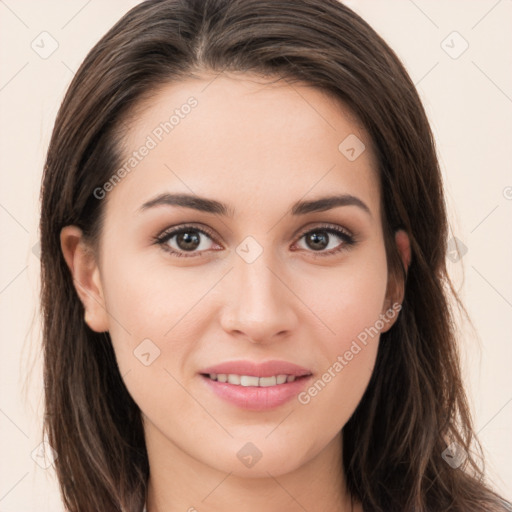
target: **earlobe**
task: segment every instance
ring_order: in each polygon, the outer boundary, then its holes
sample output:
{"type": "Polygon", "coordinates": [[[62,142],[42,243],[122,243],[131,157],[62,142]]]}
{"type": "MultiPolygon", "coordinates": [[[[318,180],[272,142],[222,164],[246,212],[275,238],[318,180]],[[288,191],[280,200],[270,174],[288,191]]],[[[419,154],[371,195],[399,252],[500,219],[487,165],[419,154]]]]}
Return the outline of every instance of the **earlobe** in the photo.
{"type": "Polygon", "coordinates": [[[60,236],[61,248],[64,258],[73,278],[73,283],[80,299],[85,309],[84,320],[91,329],[97,332],[103,332],[108,331],[108,319],[100,275],[98,266],[91,248],[85,243],[81,229],[75,226],[66,226],[61,231],[60,236]]]}
{"type": "Polygon", "coordinates": [[[395,241],[401,256],[405,270],[407,271],[410,265],[411,259],[411,255],[410,242],[409,238],[407,234],[404,230],[400,229],[395,234],[395,241]]]}

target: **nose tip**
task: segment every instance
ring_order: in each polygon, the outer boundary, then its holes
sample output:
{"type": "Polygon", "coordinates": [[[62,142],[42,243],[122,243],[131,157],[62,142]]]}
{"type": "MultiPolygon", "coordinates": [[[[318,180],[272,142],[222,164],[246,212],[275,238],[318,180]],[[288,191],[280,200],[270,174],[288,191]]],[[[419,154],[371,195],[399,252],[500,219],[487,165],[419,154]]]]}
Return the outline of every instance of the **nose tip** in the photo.
{"type": "Polygon", "coordinates": [[[250,344],[256,345],[263,344],[269,341],[273,341],[275,337],[276,338],[285,336],[287,332],[286,330],[281,330],[273,334],[267,335],[262,331],[260,335],[254,333],[255,329],[251,329],[247,328],[245,332],[243,331],[237,331],[237,334],[241,337],[245,337],[250,344]]]}

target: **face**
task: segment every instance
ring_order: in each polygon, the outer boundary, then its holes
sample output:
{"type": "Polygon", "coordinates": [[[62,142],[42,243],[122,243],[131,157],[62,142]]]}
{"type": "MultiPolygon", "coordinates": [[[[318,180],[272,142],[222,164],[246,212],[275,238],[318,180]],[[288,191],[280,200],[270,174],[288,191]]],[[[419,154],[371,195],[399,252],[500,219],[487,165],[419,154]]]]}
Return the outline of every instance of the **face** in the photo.
{"type": "MultiPolygon", "coordinates": [[[[279,475],[301,467],[336,446],[340,432],[361,399],[374,368],[380,333],[390,328],[398,315],[387,295],[388,278],[376,167],[368,136],[342,104],[315,88],[281,81],[271,85],[251,75],[224,75],[167,85],[137,112],[124,139],[125,171],[115,185],[107,184],[105,225],[101,234],[101,251],[94,265],[77,265],[89,327],[100,332],[108,329],[126,387],[142,411],[149,451],[178,452],[212,468],[245,476],[279,475]],[[217,382],[204,375],[219,364],[242,361],[250,365],[217,369],[217,382]],[[248,386],[235,384],[240,374],[264,379],[242,379],[248,386]],[[320,198],[342,196],[337,202],[314,203],[320,198]],[[259,454],[262,458],[254,465],[244,462],[259,454]],[[175,194],[190,196],[176,204],[175,194]]],[[[64,252],[67,246],[65,230],[62,236],[64,252]]]]}

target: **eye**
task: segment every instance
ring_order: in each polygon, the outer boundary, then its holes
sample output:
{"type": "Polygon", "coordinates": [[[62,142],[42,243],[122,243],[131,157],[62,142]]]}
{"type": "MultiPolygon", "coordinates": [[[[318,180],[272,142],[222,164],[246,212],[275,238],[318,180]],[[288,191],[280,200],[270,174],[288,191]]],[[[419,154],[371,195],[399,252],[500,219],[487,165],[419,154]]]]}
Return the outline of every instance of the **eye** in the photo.
{"type": "Polygon", "coordinates": [[[301,235],[300,239],[305,238],[306,249],[311,249],[315,257],[319,256],[321,257],[333,255],[341,251],[346,250],[355,245],[356,241],[354,236],[347,231],[340,227],[336,227],[329,225],[322,225],[308,231],[301,235]],[[343,241],[341,243],[336,243],[336,238],[343,241]],[[325,249],[331,249],[326,251],[325,249]]]}
{"type": "MultiPolygon", "coordinates": [[[[154,243],[159,245],[168,252],[177,257],[189,257],[200,256],[209,249],[209,245],[208,240],[213,243],[215,237],[208,229],[190,225],[185,225],[167,231],[154,238],[154,243]]],[[[303,233],[298,240],[305,238],[306,244],[315,257],[329,256],[349,248],[356,244],[355,238],[347,231],[340,227],[328,225],[322,225],[303,233]],[[343,242],[332,245],[337,239],[343,242]],[[330,247],[329,251],[324,250],[330,247]]]]}
{"type": "Polygon", "coordinates": [[[155,238],[154,242],[162,246],[163,249],[169,252],[174,256],[181,257],[188,257],[199,256],[195,253],[201,253],[208,249],[208,242],[204,242],[204,238],[212,240],[213,236],[208,230],[194,226],[189,226],[185,225],[166,232],[155,238]],[[170,241],[176,247],[171,247],[170,241]]]}

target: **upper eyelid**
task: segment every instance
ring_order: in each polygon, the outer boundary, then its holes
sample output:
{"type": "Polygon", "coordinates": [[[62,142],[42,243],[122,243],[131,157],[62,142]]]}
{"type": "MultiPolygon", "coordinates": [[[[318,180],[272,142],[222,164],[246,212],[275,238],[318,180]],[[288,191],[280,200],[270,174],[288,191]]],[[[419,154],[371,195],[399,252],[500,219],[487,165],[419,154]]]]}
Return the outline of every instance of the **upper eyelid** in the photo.
{"type": "Polygon", "coordinates": [[[171,238],[182,231],[189,229],[192,230],[196,230],[202,233],[208,235],[212,239],[216,241],[215,236],[209,229],[201,226],[185,224],[183,225],[179,225],[165,230],[159,235],[154,238],[161,239],[167,237],[171,238]]]}
{"type": "Polygon", "coordinates": [[[344,233],[349,236],[354,236],[353,232],[346,227],[330,223],[322,223],[318,224],[315,224],[310,227],[302,229],[298,231],[295,236],[302,236],[306,234],[311,231],[324,229],[328,230],[331,229],[335,231],[340,231],[344,233]]]}
{"type": "MultiPolygon", "coordinates": [[[[185,223],[185,224],[166,229],[154,239],[159,240],[167,238],[167,241],[174,237],[182,231],[187,229],[196,230],[208,236],[214,242],[218,243],[217,238],[211,230],[202,225],[190,224],[185,223]]],[[[293,236],[301,238],[308,233],[315,230],[319,230],[323,229],[337,231],[341,231],[341,233],[347,235],[348,237],[355,238],[354,232],[344,227],[330,223],[322,223],[318,224],[312,223],[312,226],[303,228],[295,232],[293,236]]]]}

